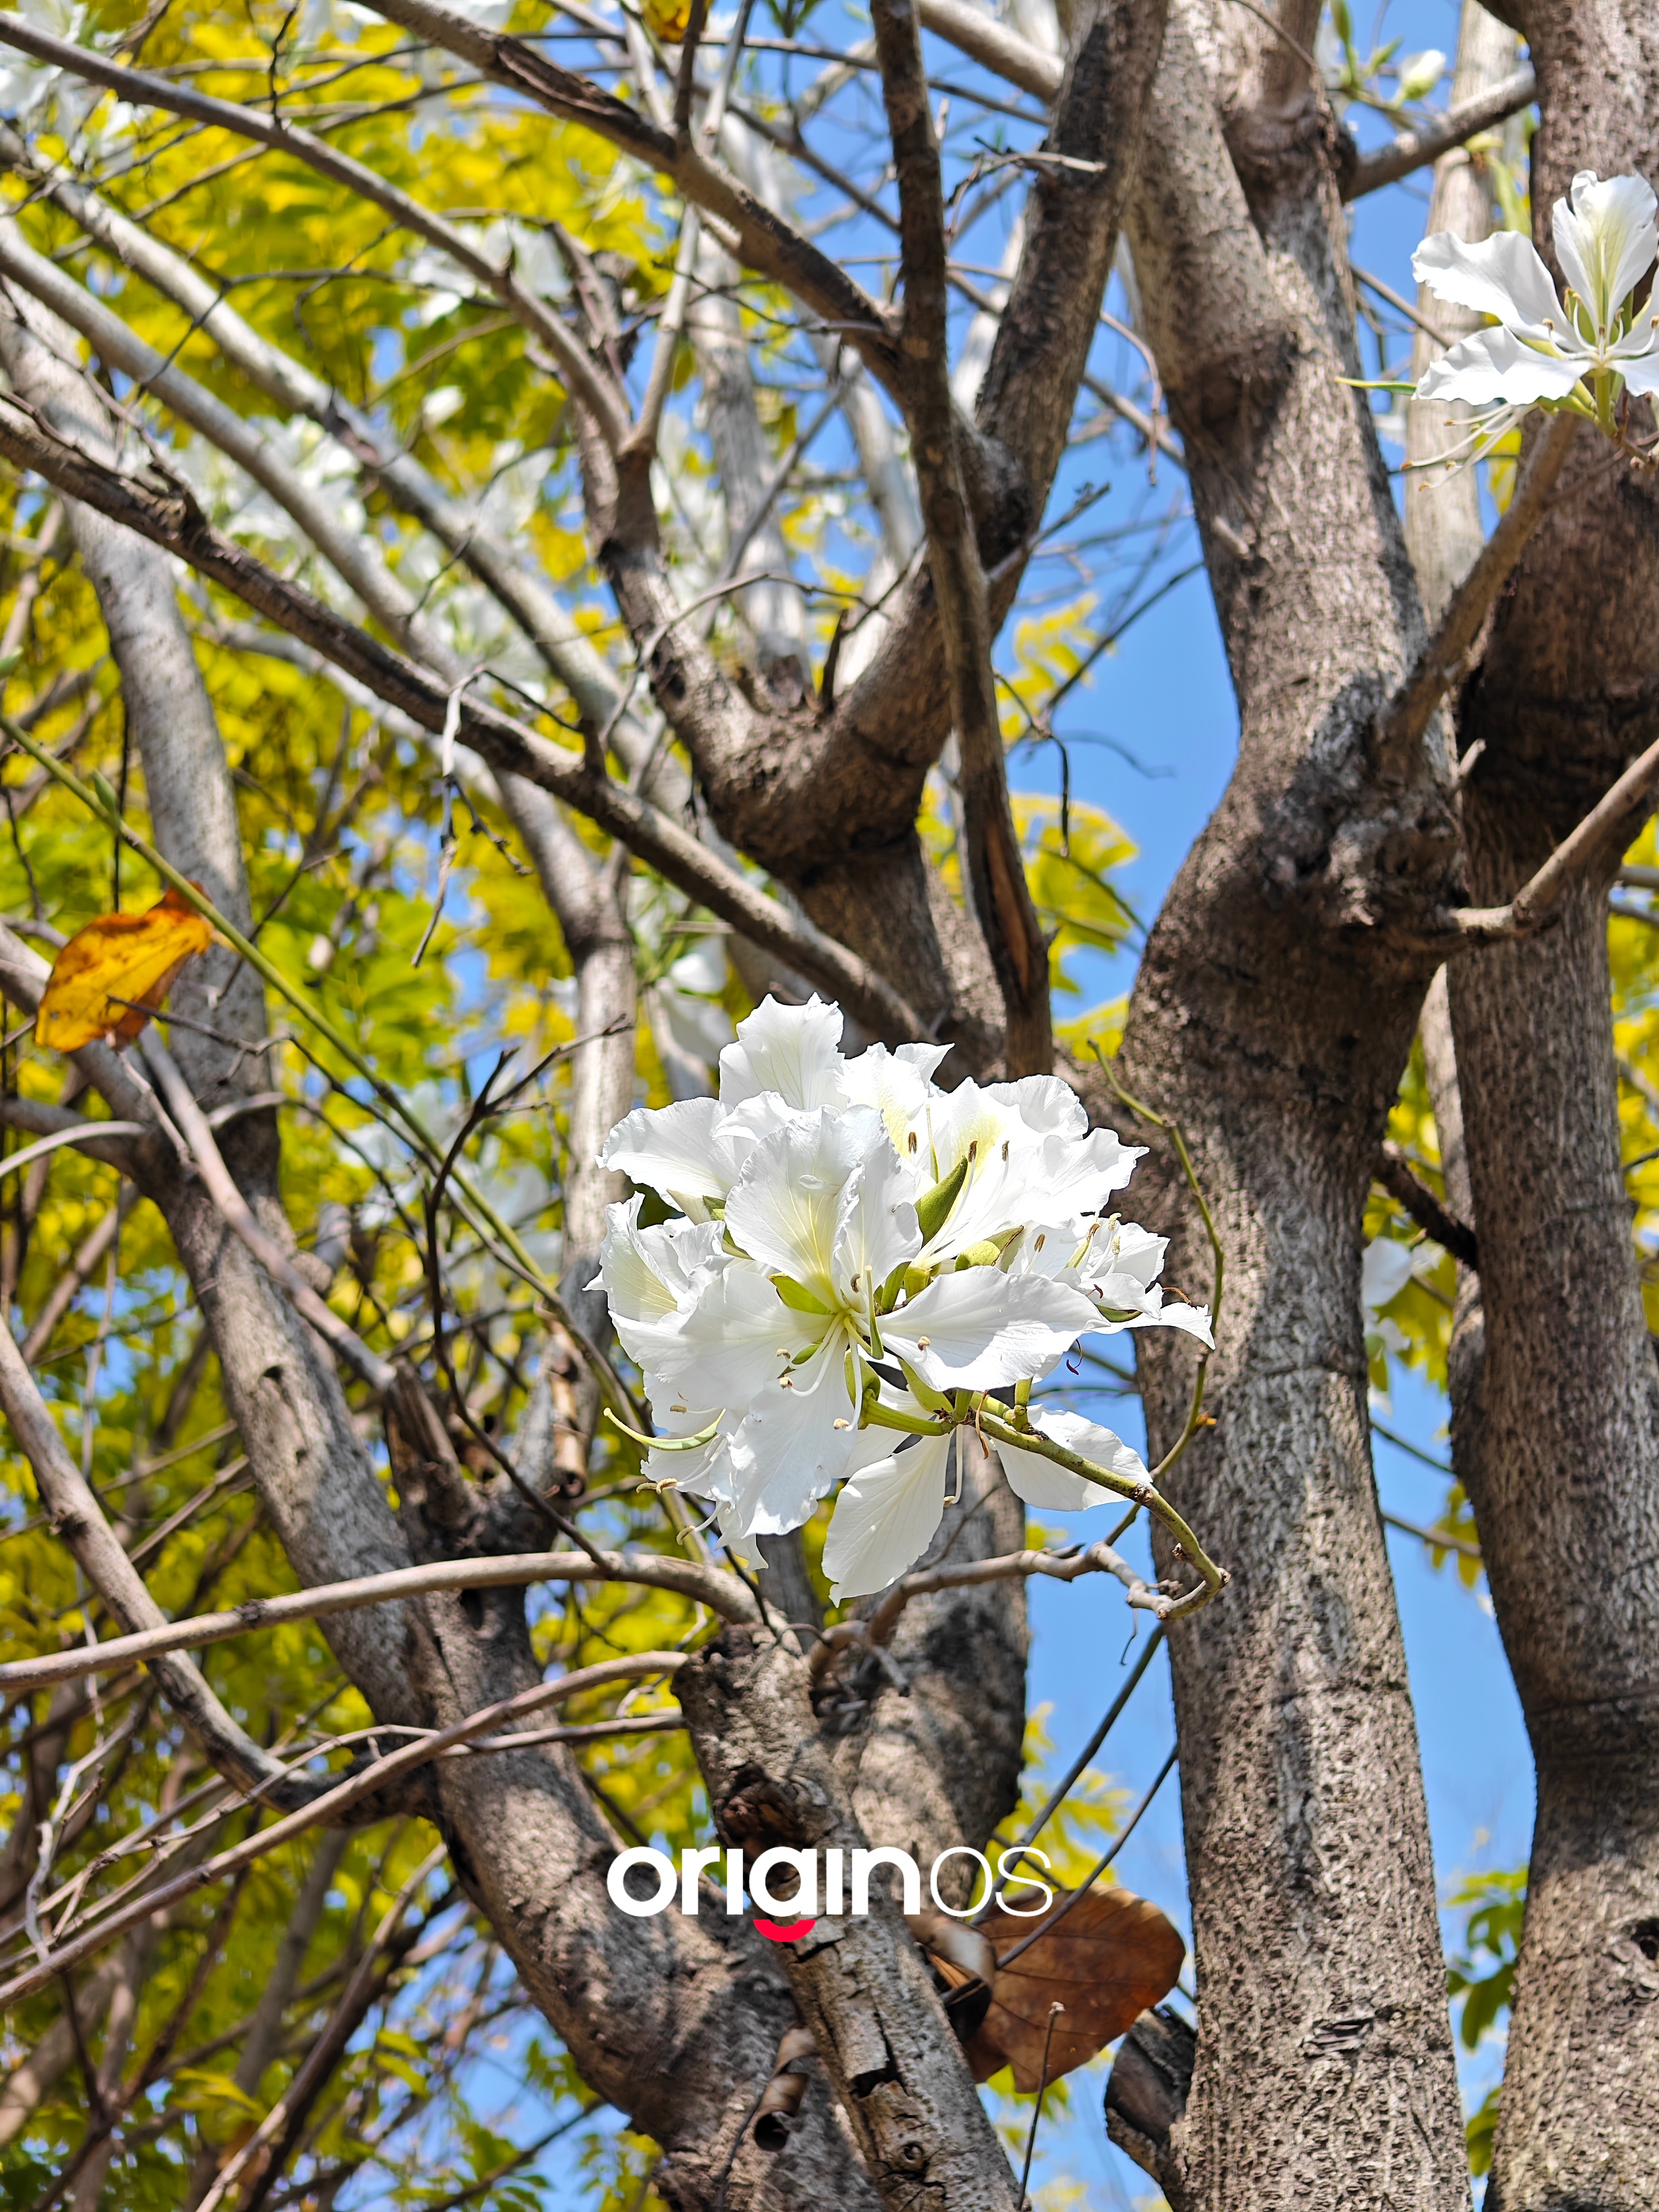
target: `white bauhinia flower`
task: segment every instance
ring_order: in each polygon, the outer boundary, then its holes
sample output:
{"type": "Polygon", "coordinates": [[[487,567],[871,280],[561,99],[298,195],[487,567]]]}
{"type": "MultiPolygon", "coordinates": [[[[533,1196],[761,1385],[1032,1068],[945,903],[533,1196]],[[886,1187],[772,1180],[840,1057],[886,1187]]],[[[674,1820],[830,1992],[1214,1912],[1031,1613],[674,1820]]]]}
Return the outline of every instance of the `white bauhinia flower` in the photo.
{"type": "MultiPolygon", "coordinates": [[[[1036,1453],[999,1442],[998,1453],[1011,1487],[1025,1504],[1044,1510],[1079,1511],[1116,1500],[1119,1494],[1036,1453]]],[[[1071,1412],[1036,1408],[1030,1418],[1031,1429],[1071,1452],[1128,1480],[1144,1484],[1149,1478],[1141,1456],[1109,1429],[1071,1412]]]]}
{"type": "Polygon", "coordinates": [[[1177,1299],[1169,1303],[1158,1280],[1169,1241],[1114,1216],[1070,1224],[1032,1224],[1007,1249],[1003,1264],[1012,1274],[1039,1273],[1076,1285],[1090,1300],[1098,1317],[1091,1327],[1099,1334],[1155,1326],[1179,1328],[1209,1347],[1213,1344],[1208,1309],[1177,1299]]]}
{"type": "MultiPolygon", "coordinates": [[[[1108,1131],[1091,1131],[1076,1095],[1052,1077],[947,1091],[934,1080],[945,1048],[921,1044],[843,1056],[840,1010],[813,999],[805,1007],[763,1003],[720,1054],[720,1096],[626,1115],[607,1139],[603,1161],[681,1210],[675,1219],[641,1227],[641,1200],[612,1207],[599,1269],[623,1347],[641,1369],[656,1426],[645,1470],[714,1504],[728,1541],[794,1528],[840,1483],[834,1552],[860,1589],[879,1587],[915,1559],[940,1521],[951,1437],[977,1413],[1013,1422],[1016,1405],[1085,1333],[1164,1322],[1210,1339],[1201,1310],[1161,1304],[1162,1240],[1100,1211],[1141,1156],[1108,1131]]],[[[1052,1510],[1081,1510],[1107,1491],[1046,1458],[1036,1439],[1078,1452],[1109,1474],[1144,1480],[1140,1461],[1109,1431],[1066,1415],[1030,1417],[1031,1450],[1009,1446],[1011,1478],[1022,1496],[1052,1510]]]]}
{"type": "Polygon", "coordinates": [[[822,1564],[835,1602],[884,1589],[917,1559],[931,1542],[943,1516],[952,1443],[951,1435],[921,1437],[861,1471],[842,1489],[826,1537],[822,1564]]]}
{"type": "MultiPolygon", "coordinates": [[[[952,1436],[921,1437],[861,1469],[842,1489],[825,1540],[822,1564],[836,1602],[885,1589],[914,1565],[934,1538],[946,1501],[952,1436]]],[[[1080,1511],[1113,1501],[1116,1493],[1038,1454],[1000,1442],[996,1449],[1010,1486],[1024,1502],[1042,1510],[1080,1511]]],[[[1031,1415],[1030,1428],[1050,1441],[1127,1480],[1145,1483],[1148,1474],[1140,1456],[1109,1430],[1075,1413],[1038,1409],[1031,1415]]],[[[970,1425],[953,1431],[957,1452],[983,1453],[970,1425]]]]}
{"type": "Polygon", "coordinates": [[[1494,325],[1472,333],[1431,365],[1416,389],[1422,398],[1464,402],[1479,415],[1496,417],[1492,428],[1533,404],[1589,414],[1611,432],[1613,406],[1623,388],[1637,393],[1659,392],[1659,312],[1651,298],[1637,308],[1632,295],[1659,247],[1655,194],[1644,179],[1632,175],[1602,179],[1588,169],[1575,175],[1569,198],[1555,202],[1552,223],[1556,250],[1569,289],[1564,304],[1549,271],[1528,238],[1508,231],[1473,244],[1445,232],[1426,238],[1413,257],[1413,274],[1439,298],[1492,318],[1494,325]]]}

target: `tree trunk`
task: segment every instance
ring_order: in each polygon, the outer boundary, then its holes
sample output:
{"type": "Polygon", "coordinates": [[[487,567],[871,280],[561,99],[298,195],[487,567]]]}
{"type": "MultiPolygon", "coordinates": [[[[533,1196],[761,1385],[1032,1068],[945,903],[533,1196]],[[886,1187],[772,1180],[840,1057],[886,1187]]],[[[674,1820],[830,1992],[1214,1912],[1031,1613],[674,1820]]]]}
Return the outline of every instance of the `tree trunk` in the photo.
{"type": "MultiPolygon", "coordinates": [[[[1526,1918],[1488,2204],[1497,2212],[1611,2211],[1651,2203],[1659,2153],[1659,1404],[1621,1171],[1604,905],[1616,848],[1595,878],[1574,890],[1553,928],[1529,941],[1480,951],[1452,963],[1450,995],[1481,1271],[1461,1301],[1452,1366],[1454,1458],[1478,1519],[1492,1598],[1537,1761],[1538,1802],[1526,1918]]],[[[1498,614],[1488,656],[1462,702],[1462,741],[1486,741],[1464,800],[1474,900],[1504,900],[1659,729],[1658,554],[1654,486],[1589,446],[1570,457],[1564,483],[1498,614]]],[[[1528,14],[1545,120],[1534,153],[1533,216],[1539,248],[1550,258],[1549,209],[1578,168],[1652,175],[1659,158],[1659,25],[1637,0],[1595,0],[1528,14]]]]}
{"type": "MultiPolygon", "coordinates": [[[[1256,105],[1229,112],[1230,161],[1216,124],[1196,10],[1172,17],[1130,229],[1150,331],[1186,453],[1242,713],[1239,763],[1227,794],[1165,902],[1133,990],[1122,1054],[1126,1082],[1184,1127],[1227,1255],[1227,1292],[1207,1401],[1216,1418],[1168,1481],[1170,1495],[1234,1579],[1225,1594],[1170,1638],[1199,1992],[1197,2067],[1165,2185],[1178,2212],[1311,2212],[1351,2204],[1361,2174],[1368,2206],[1454,2212],[1468,2194],[1416,1732],[1368,1449],[1358,1268],[1362,1212],[1380,1137],[1407,1054],[1427,967],[1389,949],[1375,888],[1357,889],[1361,856],[1392,851],[1392,896],[1431,896],[1445,879],[1453,833],[1435,757],[1405,793],[1375,791],[1366,775],[1369,721],[1422,635],[1398,524],[1366,416],[1336,379],[1354,374],[1352,304],[1322,101],[1258,64],[1256,105]]],[[[1191,1352],[1147,1333],[1138,1340],[1153,1450],[1178,1434],[1191,1389],[1191,1352]]],[[[1211,1265],[1189,1202],[1166,1182],[1171,1277],[1195,1295],[1211,1265]]],[[[1124,1122],[1101,1086],[1096,1117],[1124,1122]]]]}

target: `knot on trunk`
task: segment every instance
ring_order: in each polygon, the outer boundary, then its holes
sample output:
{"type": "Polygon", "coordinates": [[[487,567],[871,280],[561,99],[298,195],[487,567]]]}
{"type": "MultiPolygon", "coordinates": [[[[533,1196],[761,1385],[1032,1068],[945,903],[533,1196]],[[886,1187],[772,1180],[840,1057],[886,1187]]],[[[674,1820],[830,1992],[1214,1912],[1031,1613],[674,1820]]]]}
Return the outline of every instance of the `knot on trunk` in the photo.
{"type": "Polygon", "coordinates": [[[724,1840],[750,1853],[774,1847],[805,1848],[810,1841],[806,1823],[811,1807],[796,1792],[754,1765],[740,1768],[732,1791],[713,1807],[716,1826],[724,1840]]]}

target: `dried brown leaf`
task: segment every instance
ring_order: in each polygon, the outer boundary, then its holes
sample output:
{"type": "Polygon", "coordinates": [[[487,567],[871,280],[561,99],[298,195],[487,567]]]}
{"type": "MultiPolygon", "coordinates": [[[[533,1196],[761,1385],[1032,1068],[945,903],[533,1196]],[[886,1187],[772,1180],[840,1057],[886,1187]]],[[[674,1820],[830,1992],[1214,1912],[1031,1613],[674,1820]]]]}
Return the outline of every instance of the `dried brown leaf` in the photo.
{"type": "MultiPolygon", "coordinates": [[[[1158,1907],[1117,1886],[1086,1893],[1046,1932],[1006,1966],[1000,1964],[985,2021],[966,2048],[976,2081],[985,2081],[1006,2063],[1012,2067],[1015,2087],[1024,2094],[1038,2088],[1050,2007],[1057,1999],[1066,2009],[1055,2021],[1048,2078],[1051,2081],[1084,2063],[1159,2001],[1174,1985],[1184,1958],[1184,1940],[1158,1907]]],[[[1035,1930],[1046,1931],[1067,1900],[1066,1892],[1039,1917],[1022,1919],[1000,1907],[981,1925],[1000,1960],[1035,1930]]]]}

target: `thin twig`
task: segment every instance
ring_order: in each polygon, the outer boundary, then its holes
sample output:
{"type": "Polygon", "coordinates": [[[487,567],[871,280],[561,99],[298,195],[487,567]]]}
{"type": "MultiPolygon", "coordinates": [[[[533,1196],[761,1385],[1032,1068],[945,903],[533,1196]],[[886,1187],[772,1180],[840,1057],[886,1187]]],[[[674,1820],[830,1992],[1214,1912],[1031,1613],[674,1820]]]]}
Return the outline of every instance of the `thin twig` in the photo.
{"type": "Polygon", "coordinates": [[[374,1760],[303,1808],[154,1890],[148,1890],[0,1987],[0,2007],[12,2006],[112,1942],[136,1923],[212,1883],[319,1824],[337,1820],[348,1810],[450,1750],[538,1708],[636,1674],[670,1674],[688,1662],[684,1652],[653,1651],[603,1662],[475,1711],[459,1722],[374,1760]]]}
{"type": "Polygon", "coordinates": [[[1063,2003],[1055,1999],[1049,2006],[1039,2080],[1025,2150],[1020,2180],[1018,2202],[1021,2212],[1024,2212],[1028,2201],[1026,2194],[1048,2081],[1053,2037],[1056,2020],[1066,2011],[1063,2003]]]}
{"type": "Polygon", "coordinates": [[[669,1590],[707,1607],[720,1618],[734,1622],[754,1621],[757,1612],[736,1578],[701,1563],[671,1555],[600,1553],[596,1559],[580,1552],[547,1552],[442,1561],[244,1601],[236,1607],[107,1640],[91,1648],[81,1647],[0,1664],[0,1695],[8,1697],[176,1651],[200,1649],[289,1620],[319,1620],[363,1607],[438,1594],[530,1585],[540,1582],[618,1582],[669,1590]]]}
{"type": "Polygon", "coordinates": [[[1061,1905],[1008,1951],[999,1954],[998,1969],[1000,1973],[1041,1937],[1049,1935],[1110,1865],[1126,1844],[1178,1760],[1178,1746],[1172,1746],[1158,1773],[1113,1842],[1096,1863],[1080,1886],[1066,1896],[1061,1905]]]}

